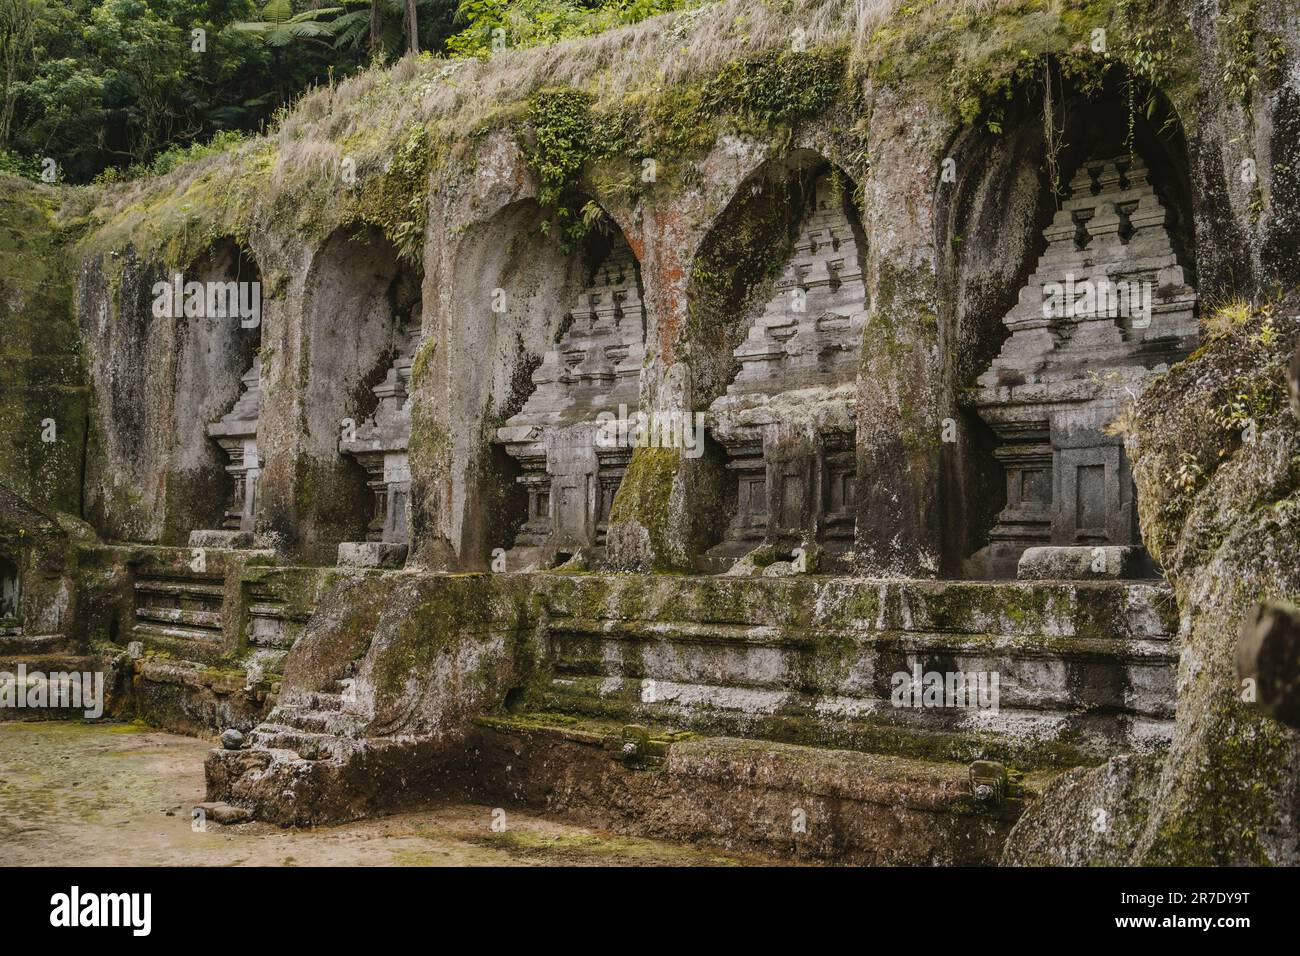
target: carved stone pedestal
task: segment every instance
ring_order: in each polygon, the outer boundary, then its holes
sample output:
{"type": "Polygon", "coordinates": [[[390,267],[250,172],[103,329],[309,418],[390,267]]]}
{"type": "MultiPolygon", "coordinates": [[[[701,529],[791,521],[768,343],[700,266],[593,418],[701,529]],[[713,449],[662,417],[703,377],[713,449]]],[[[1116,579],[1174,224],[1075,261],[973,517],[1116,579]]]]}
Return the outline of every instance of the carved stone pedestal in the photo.
{"type": "Polygon", "coordinates": [[[410,393],[411,370],[419,343],[420,331],[418,313],[411,316],[401,329],[397,357],[383,381],[372,390],[380,401],[374,415],[356,428],[355,433],[340,440],[339,451],[352,456],[364,469],[374,503],[364,542],[346,542],[339,545],[337,563],[346,566],[379,567],[401,567],[407,554],[409,534],[408,525],[410,477],[408,455],[411,422],[410,393]]]}
{"type": "Polygon", "coordinates": [[[218,442],[229,460],[226,470],[234,481],[234,491],[220,529],[195,530],[190,532],[189,546],[195,548],[251,549],[259,546],[253,531],[257,500],[257,481],[261,469],[257,446],[257,434],[261,397],[259,356],[241,378],[243,391],[230,412],[208,427],[208,434],[218,442]]]}

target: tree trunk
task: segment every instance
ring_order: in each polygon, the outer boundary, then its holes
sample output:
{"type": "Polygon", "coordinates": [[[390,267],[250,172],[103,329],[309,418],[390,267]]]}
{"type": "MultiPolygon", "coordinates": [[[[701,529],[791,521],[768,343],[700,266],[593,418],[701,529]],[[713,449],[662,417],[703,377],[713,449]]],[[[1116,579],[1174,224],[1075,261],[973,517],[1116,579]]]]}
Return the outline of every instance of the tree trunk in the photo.
{"type": "Polygon", "coordinates": [[[406,0],[406,17],[407,47],[408,53],[415,54],[419,52],[419,44],[416,5],[416,0],[406,0]]]}
{"type": "Polygon", "coordinates": [[[381,0],[371,0],[370,15],[370,31],[369,46],[372,54],[380,51],[382,43],[382,21],[380,9],[381,0]]]}

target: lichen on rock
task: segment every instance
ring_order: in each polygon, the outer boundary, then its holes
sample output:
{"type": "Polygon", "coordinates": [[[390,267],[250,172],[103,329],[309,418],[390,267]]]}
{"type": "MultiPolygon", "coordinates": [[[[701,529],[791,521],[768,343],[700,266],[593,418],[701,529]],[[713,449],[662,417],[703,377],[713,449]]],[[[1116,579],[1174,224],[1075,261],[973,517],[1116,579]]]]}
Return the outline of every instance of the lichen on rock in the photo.
{"type": "Polygon", "coordinates": [[[1006,862],[1177,865],[1295,864],[1300,861],[1300,837],[1293,822],[1300,802],[1300,735],[1253,709],[1251,688],[1238,681],[1234,661],[1237,636],[1250,608],[1259,600],[1296,600],[1300,591],[1300,420],[1286,398],[1285,369],[1300,332],[1296,297],[1234,312],[1235,319],[1225,320],[1223,309],[1206,317],[1211,338],[1196,355],[1172,369],[1140,397],[1130,418],[1129,448],[1133,458],[1144,539],[1162,563],[1176,594],[1181,614],[1177,721],[1172,745],[1163,760],[1136,765],[1126,756],[1054,783],[1012,832],[1005,855],[1006,862]]]}

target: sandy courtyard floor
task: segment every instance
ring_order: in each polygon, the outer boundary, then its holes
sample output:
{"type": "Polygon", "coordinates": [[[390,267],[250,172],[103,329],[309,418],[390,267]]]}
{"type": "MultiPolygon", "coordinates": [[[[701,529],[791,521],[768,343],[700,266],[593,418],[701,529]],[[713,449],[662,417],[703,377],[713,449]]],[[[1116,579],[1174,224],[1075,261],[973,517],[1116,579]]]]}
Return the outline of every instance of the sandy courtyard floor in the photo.
{"type": "Polygon", "coordinates": [[[209,742],[134,725],[52,721],[44,722],[0,722],[0,841],[6,865],[458,865],[740,865],[764,862],[749,857],[620,836],[508,810],[506,832],[491,832],[491,807],[461,804],[436,807],[353,824],[309,830],[284,830],[260,822],[224,827],[209,822],[207,832],[192,831],[189,810],[204,797],[203,761],[209,742]]]}

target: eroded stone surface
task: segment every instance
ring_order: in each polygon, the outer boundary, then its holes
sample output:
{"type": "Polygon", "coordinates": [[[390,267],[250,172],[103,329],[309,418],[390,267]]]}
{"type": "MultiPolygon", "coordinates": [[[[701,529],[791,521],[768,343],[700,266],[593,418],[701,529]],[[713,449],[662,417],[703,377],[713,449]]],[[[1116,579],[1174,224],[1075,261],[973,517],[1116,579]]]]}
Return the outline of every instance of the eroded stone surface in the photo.
{"type": "Polygon", "coordinates": [[[1140,544],[1131,473],[1120,436],[1107,434],[1107,427],[1159,372],[1190,352],[1196,342],[1195,295],[1188,269],[1171,242],[1171,210],[1163,204],[1140,156],[1133,152],[1084,162],[1070,184],[1070,192],[1044,234],[1047,245],[1016,306],[1003,320],[1011,335],[968,399],[1000,439],[994,453],[1006,476],[1006,504],[989,536],[990,544],[970,561],[971,570],[983,576],[1011,576],[1025,547],[1093,545],[1132,546],[1140,544]]]}
{"type": "MultiPolygon", "coordinates": [[[[653,186],[627,179],[624,155],[581,164],[565,189],[607,217],[614,250],[591,285],[586,252],[555,241],[554,209],[542,201],[530,107],[521,101],[423,165],[401,198],[425,225],[395,246],[387,167],[352,191],[293,190],[296,149],[347,149],[327,123],[210,162],[54,209],[56,190],[6,192],[6,262],[48,261],[61,211],[89,228],[63,269],[2,276],[6,357],[21,364],[17,390],[4,380],[0,426],[18,447],[0,470],[40,507],[3,501],[0,640],[6,663],[45,655],[80,662],[105,647],[129,713],[193,733],[248,730],[248,746],[210,757],[211,786],[265,816],[300,824],[387,809],[442,782],[436,771],[494,719],[497,754],[465,775],[511,787],[496,764],[528,766],[528,795],[558,792],[576,808],[629,796],[624,823],[768,843],[803,776],[837,795],[817,810],[850,822],[813,854],[937,862],[991,858],[1010,821],[966,813],[967,760],[1022,759],[1031,767],[1107,761],[1071,775],[1025,819],[1023,861],[1058,853],[1067,861],[1293,862],[1296,741],[1240,698],[1227,642],[1255,600],[1295,599],[1295,421],[1280,414],[1295,305],[1246,318],[1204,304],[1274,291],[1296,281],[1297,76],[1283,64],[1243,104],[1212,87],[1161,90],[1151,122],[1130,107],[1122,62],[1097,75],[1077,55],[1078,25],[1111,16],[1105,4],[992,24],[1084,71],[1061,105],[1068,132],[1059,158],[1044,141],[1037,96],[1015,95],[971,124],[911,77],[861,83],[859,49],[797,54],[799,68],[827,59],[841,88],[813,113],[707,131],[653,186]],[[222,281],[251,256],[269,279],[259,362],[229,325],[154,316],[147,293],[178,257],[222,281]],[[629,410],[706,412],[711,444],[697,461],[672,448],[602,448],[592,419],[625,403],[629,410]],[[894,708],[892,677],[961,672],[1001,676],[999,709],[894,708]],[[1042,313],[1048,282],[1149,281],[1152,312],[1120,315],[1042,313]],[[211,222],[178,208],[274,153],[277,204],[210,202],[211,222]],[[1134,570],[1143,545],[1160,559],[1174,584],[1051,580],[1134,570]],[[990,583],[830,578],[828,569],[897,577],[1013,573],[1023,556],[1024,581],[990,583]],[[818,183],[811,216],[782,190],[826,171],[846,185],[841,209],[818,183]],[[732,577],[604,575],[606,558],[620,569],[694,571],[711,549],[732,577]],[[37,354],[73,307],[83,342],[37,354]],[[1090,837],[1089,801],[1137,829],[1090,837]],[[214,439],[223,431],[244,497],[233,502],[214,439]],[[1049,197],[1057,158],[1073,189],[1058,211],[1049,197]],[[1207,318],[1208,351],[1183,363],[1197,337],[1194,308],[1207,318]],[[1237,187],[1244,152],[1258,162],[1259,190],[1237,187]],[[49,415],[64,438],[47,449],[34,425],[49,415]],[[77,424],[86,381],[93,390],[88,442],[77,424]],[[1142,387],[1153,395],[1132,421],[1120,413],[1142,387]],[[1142,164],[1115,145],[1130,123],[1142,164]],[[91,528],[41,508],[82,508],[91,528]],[[1135,450],[1141,492],[1133,498],[1126,454],[1135,450]],[[359,421],[357,443],[338,441],[346,420],[359,421]],[[389,573],[404,544],[413,568],[389,573]],[[75,297],[56,272],[77,273],[75,297]]],[[[1221,76],[1225,49],[1211,5],[1174,2],[1190,27],[1173,74],[1221,76]]],[[[614,105],[634,125],[678,121],[653,97],[614,105]]],[[[908,8],[862,47],[880,52],[928,14],[908,8]]],[[[738,94],[727,75],[703,63],[688,92],[738,94]]],[[[1269,34],[1294,51],[1296,28],[1262,7],[1269,34]]],[[[761,61],[740,60],[746,84],[767,75],[761,61]]]]}
{"type": "Polygon", "coordinates": [[[626,440],[616,440],[613,432],[601,432],[601,421],[626,420],[639,409],[639,381],[645,358],[646,313],[640,290],[639,266],[621,233],[569,313],[560,337],[531,376],[534,389],[522,410],[508,419],[495,435],[524,471],[518,479],[527,492],[527,518],[515,541],[517,548],[571,551],[604,545],[612,504],[632,452],[626,440]]]}
{"type": "Polygon", "coordinates": [[[707,415],[712,435],[727,449],[727,467],[736,482],[737,507],[722,543],[710,552],[723,566],[760,545],[825,549],[840,556],[852,547],[855,514],[856,453],[854,412],[855,382],[867,297],[861,266],[863,253],[844,200],[827,173],[816,180],[809,209],[769,301],[748,330],[745,340],[734,352],[741,366],[725,395],[713,402],[707,415]]]}

